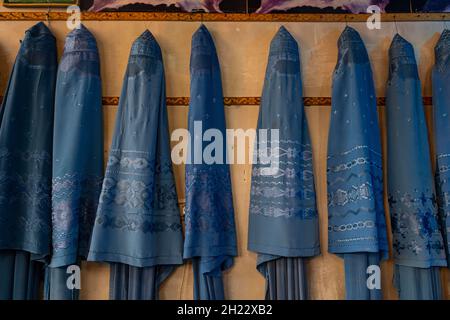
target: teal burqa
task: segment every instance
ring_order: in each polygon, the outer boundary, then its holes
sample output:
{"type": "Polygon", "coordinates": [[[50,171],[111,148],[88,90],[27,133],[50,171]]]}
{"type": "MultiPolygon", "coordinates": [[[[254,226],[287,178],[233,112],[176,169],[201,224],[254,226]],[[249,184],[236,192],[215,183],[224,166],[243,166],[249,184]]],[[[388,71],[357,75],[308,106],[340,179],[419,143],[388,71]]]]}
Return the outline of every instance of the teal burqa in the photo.
{"type": "Polygon", "coordinates": [[[182,231],[170,151],[166,101],[164,69],[161,50],[156,40],[149,31],[145,31],[132,45],[115,124],[115,128],[95,221],[88,260],[109,262],[111,266],[110,291],[110,298],[124,300],[142,300],[157,299],[160,285],[182,261],[182,231]]]}
{"type": "Polygon", "coordinates": [[[40,279],[42,274],[43,262],[47,261],[51,251],[51,211],[52,145],[54,97],[57,67],[56,41],[49,29],[41,22],[26,31],[10,77],[0,113],[0,282],[0,299],[37,299],[40,279]]]}
{"type": "Polygon", "coordinates": [[[413,46],[398,34],[393,39],[389,52],[389,77],[387,85],[386,102],[387,142],[388,195],[393,236],[393,249],[395,264],[394,281],[399,293],[400,299],[441,299],[441,287],[439,277],[439,266],[447,266],[444,244],[439,224],[428,137],[421,91],[421,86],[413,46]]]}
{"type": "Polygon", "coordinates": [[[266,299],[275,300],[292,300],[307,299],[305,258],[320,254],[318,217],[315,194],[312,149],[307,121],[303,103],[301,74],[299,50],[297,42],[285,28],[281,27],[271,42],[257,127],[257,143],[255,143],[255,152],[258,156],[253,165],[249,217],[248,249],[258,254],[257,268],[266,279],[266,299]]]}

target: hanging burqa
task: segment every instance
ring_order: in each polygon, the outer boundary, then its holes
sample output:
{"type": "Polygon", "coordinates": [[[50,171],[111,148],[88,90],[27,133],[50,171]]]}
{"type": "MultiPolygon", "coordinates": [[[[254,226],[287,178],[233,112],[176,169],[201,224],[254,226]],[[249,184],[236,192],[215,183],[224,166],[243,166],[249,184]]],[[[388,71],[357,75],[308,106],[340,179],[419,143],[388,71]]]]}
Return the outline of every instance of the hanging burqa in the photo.
{"type": "Polygon", "coordinates": [[[46,274],[45,295],[46,299],[78,299],[80,280],[78,269],[80,260],[87,258],[91,233],[93,226],[101,188],[103,173],[103,133],[102,100],[99,56],[95,37],[82,25],[68,34],[58,71],[55,98],[55,116],[53,144],[52,207],[52,244],[53,248],[51,262],[46,274]]]}
{"type": "Polygon", "coordinates": [[[433,98],[434,124],[434,132],[436,155],[436,185],[438,201],[439,215],[447,257],[448,266],[450,266],[450,184],[450,30],[444,30],[435,48],[436,62],[432,74],[433,98]]]}
{"type": "Polygon", "coordinates": [[[344,258],[346,298],[350,300],[373,300],[382,298],[380,267],[380,259],[387,257],[388,250],[383,193],[383,179],[380,131],[378,123],[377,105],[370,61],[364,44],[358,32],[347,26],[338,41],[338,60],[333,77],[331,122],[329,133],[327,167],[328,209],[328,251],[344,258]]]}
{"type": "Polygon", "coordinates": [[[389,76],[386,97],[386,109],[388,157],[388,196],[393,236],[393,250],[395,263],[394,274],[394,283],[399,293],[400,299],[441,299],[441,291],[439,266],[446,266],[445,252],[443,240],[438,222],[435,189],[433,180],[429,145],[421,91],[421,86],[413,46],[398,34],[394,38],[389,51],[389,76]]]}
{"type": "Polygon", "coordinates": [[[230,171],[227,161],[226,148],[227,140],[220,67],[213,40],[206,27],[202,25],[194,34],[192,40],[190,67],[191,76],[190,101],[188,120],[188,127],[190,135],[186,161],[186,181],[185,192],[186,196],[185,223],[186,236],[184,246],[184,259],[192,259],[194,276],[194,300],[220,300],[225,299],[222,272],[233,265],[233,257],[237,255],[237,248],[230,171]]]}
{"type": "Polygon", "coordinates": [[[0,299],[37,299],[44,262],[48,259],[51,249],[51,204],[52,146],[54,95],[57,67],[56,39],[42,21],[26,31],[9,80],[0,113],[0,282],[0,299]]]}
{"type": "Polygon", "coordinates": [[[292,300],[307,299],[307,289],[305,263],[305,258],[320,254],[318,219],[315,195],[312,150],[308,126],[303,103],[299,50],[297,42],[285,28],[281,27],[271,42],[257,127],[257,138],[254,151],[257,155],[253,164],[249,221],[248,249],[258,253],[257,268],[266,279],[266,299],[275,300],[292,300]]]}
{"type": "Polygon", "coordinates": [[[123,85],[107,167],[94,226],[88,260],[111,262],[110,285],[110,298],[121,300],[143,300],[158,299],[159,286],[182,261],[182,232],[170,152],[166,102],[164,69],[161,50],[156,40],[149,31],[145,31],[133,44],[123,85]]]}

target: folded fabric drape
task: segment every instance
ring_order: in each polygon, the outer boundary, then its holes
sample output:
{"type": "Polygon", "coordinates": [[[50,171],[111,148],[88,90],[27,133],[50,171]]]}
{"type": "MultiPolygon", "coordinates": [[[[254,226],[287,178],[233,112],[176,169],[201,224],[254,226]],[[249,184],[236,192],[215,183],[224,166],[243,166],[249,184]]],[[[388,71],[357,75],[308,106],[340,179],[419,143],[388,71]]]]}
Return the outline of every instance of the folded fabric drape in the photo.
{"type": "Polygon", "coordinates": [[[307,299],[307,294],[304,258],[320,254],[318,219],[316,205],[311,145],[308,126],[302,99],[302,86],[299,51],[297,42],[285,28],[281,27],[271,42],[257,127],[257,140],[255,146],[258,157],[253,166],[249,220],[248,249],[258,253],[257,268],[266,279],[266,299],[307,299]],[[266,164],[260,154],[269,155],[271,164],[266,164]]]}
{"type": "Polygon", "coordinates": [[[157,267],[146,267],[142,268],[120,263],[111,263],[110,278],[110,287],[109,291],[111,300],[156,300],[160,297],[158,293],[160,284],[164,281],[169,270],[166,266],[161,270],[157,267]]]}
{"type": "Polygon", "coordinates": [[[265,300],[307,300],[308,298],[306,259],[302,257],[287,257],[273,256],[259,253],[257,263],[259,272],[266,278],[266,289],[265,300]]]}
{"type": "Polygon", "coordinates": [[[448,266],[450,266],[450,184],[450,95],[450,30],[444,30],[435,48],[436,62],[432,74],[434,123],[434,134],[436,154],[436,180],[439,214],[446,252],[448,266]]]}
{"type": "Polygon", "coordinates": [[[79,29],[75,29],[68,34],[58,71],[56,87],[53,147],[52,204],[52,253],[51,264],[47,271],[46,291],[45,295],[47,299],[75,299],[78,295],[78,290],[68,288],[66,284],[67,278],[72,275],[66,272],[67,266],[79,263],[80,259],[86,259],[103,179],[103,132],[102,97],[99,55],[95,38],[82,24],[79,29]]]}
{"type": "Polygon", "coordinates": [[[186,197],[184,259],[192,259],[194,275],[194,300],[220,300],[225,298],[223,285],[222,272],[233,265],[233,257],[237,255],[237,247],[230,170],[226,158],[226,148],[227,140],[220,67],[213,39],[206,27],[203,25],[193,34],[190,64],[191,79],[190,98],[191,96],[188,119],[188,127],[190,135],[187,152],[185,193],[186,197]],[[213,140],[210,145],[204,141],[203,134],[208,132],[215,132],[213,140]],[[202,156],[207,154],[209,149],[212,160],[202,156]]]}
{"type": "Polygon", "coordinates": [[[88,260],[93,261],[104,261],[112,263],[110,298],[121,299],[156,299],[159,286],[182,261],[182,232],[170,152],[163,61],[160,47],[150,31],[145,31],[133,44],[124,80],[110,153],[96,217],[88,260]]]}
{"type": "Polygon", "coordinates": [[[43,267],[42,263],[33,260],[32,255],[28,252],[16,250],[0,250],[0,270],[1,274],[0,279],[0,300],[35,300],[39,298],[39,293],[40,283],[42,279],[43,267]]]}
{"type": "MultiPolygon", "coordinates": [[[[344,258],[346,277],[346,298],[351,300],[358,299],[381,299],[381,288],[375,284],[369,288],[367,284],[369,266],[379,266],[379,259],[387,256],[388,250],[385,215],[383,199],[383,179],[381,145],[376,100],[372,71],[366,48],[358,32],[354,28],[346,27],[338,41],[339,57],[333,76],[332,107],[328,145],[327,174],[328,196],[328,250],[344,258]]],[[[381,281],[379,271],[375,280],[381,281]]]]}
{"type": "Polygon", "coordinates": [[[394,265],[394,285],[398,290],[399,298],[402,300],[438,300],[442,299],[442,290],[440,274],[440,267],[421,268],[398,265],[394,265]]]}
{"type": "Polygon", "coordinates": [[[37,299],[39,282],[41,277],[43,264],[50,255],[51,241],[51,189],[52,145],[54,98],[57,64],[56,40],[44,23],[38,23],[26,31],[24,39],[20,47],[9,81],[0,112],[1,121],[0,130],[0,299],[37,299]]]}
{"type": "Polygon", "coordinates": [[[436,267],[447,265],[443,240],[440,230],[437,212],[435,189],[433,180],[427,129],[423,107],[420,83],[413,46],[398,34],[394,38],[389,51],[390,60],[386,99],[386,110],[388,153],[388,195],[393,236],[393,250],[396,267],[395,274],[396,283],[401,299],[435,299],[441,297],[440,281],[431,281],[436,267]],[[412,277],[410,272],[415,273],[428,274],[428,276],[412,277]],[[409,293],[416,292],[414,296],[409,293]]]}

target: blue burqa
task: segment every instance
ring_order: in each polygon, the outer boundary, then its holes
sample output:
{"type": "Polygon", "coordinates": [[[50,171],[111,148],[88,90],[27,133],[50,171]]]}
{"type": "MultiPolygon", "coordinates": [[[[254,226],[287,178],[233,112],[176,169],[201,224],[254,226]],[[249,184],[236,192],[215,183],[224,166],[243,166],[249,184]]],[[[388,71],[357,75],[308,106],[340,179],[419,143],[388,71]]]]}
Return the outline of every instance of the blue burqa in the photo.
{"type": "Polygon", "coordinates": [[[375,92],[370,61],[364,44],[358,32],[347,26],[338,41],[339,55],[333,78],[332,107],[328,146],[327,174],[328,196],[328,251],[344,258],[345,270],[346,298],[352,300],[368,300],[381,298],[381,280],[379,264],[380,258],[387,257],[388,250],[383,193],[383,179],[381,145],[375,92]],[[373,282],[367,283],[368,277],[373,275],[373,282]]]}
{"type": "Polygon", "coordinates": [[[51,250],[51,179],[54,94],[57,68],[56,40],[44,23],[39,23],[26,31],[10,77],[0,113],[0,283],[0,299],[37,299],[43,264],[49,257],[51,250]]]}
{"type": "Polygon", "coordinates": [[[233,257],[237,255],[237,247],[230,170],[226,160],[226,129],[222,88],[220,67],[213,40],[206,27],[203,25],[193,34],[190,65],[191,79],[190,95],[191,99],[188,118],[188,127],[190,134],[187,154],[185,191],[186,195],[184,259],[192,259],[194,275],[194,300],[220,300],[225,299],[222,272],[233,265],[233,257]]]}
{"type": "Polygon", "coordinates": [[[388,146],[388,195],[393,236],[393,248],[395,264],[394,281],[399,293],[400,299],[441,299],[441,288],[439,278],[439,267],[447,265],[446,261],[444,244],[438,221],[435,190],[433,179],[430,152],[419,77],[413,46],[398,34],[394,38],[389,51],[389,78],[387,86],[386,103],[387,136],[388,146]]]}
{"type": "Polygon", "coordinates": [[[52,212],[52,245],[53,249],[50,267],[48,268],[45,295],[46,299],[76,299],[79,293],[76,280],[67,286],[67,279],[73,275],[67,272],[67,267],[87,258],[91,233],[93,226],[101,188],[103,173],[103,133],[102,100],[99,56],[95,38],[82,24],[79,29],[75,29],[68,34],[59,67],[56,86],[54,135],[53,139],[52,212]]]}
{"type": "Polygon", "coordinates": [[[433,90],[434,132],[436,155],[436,185],[438,201],[439,214],[446,252],[448,266],[450,266],[450,184],[450,89],[450,30],[444,30],[435,48],[436,62],[432,75],[433,90]]]}
{"type": "Polygon", "coordinates": [[[275,300],[307,299],[305,257],[311,257],[320,254],[318,219],[315,195],[312,150],[308,126],[303,104],[299,50],[297,42],[285,28],[281,27],[271,42],[257,128],[256,161],[253,165],[249,222],[248,249],[258,253],[257,268],[266,279],[266,299],[275,300]]]}
{"type": "Polygon", "coordinates": [[[149,31],[145,31],[133,44],[123,85],[116,121],[115,128],[93,232],[88,260],[111,262],[110,299],[133,300],[142,300],[157,299],[160,285],[178,265],[182,263],[182,231],[170,153],[164,70],[161,50],[156,40],[149,31]]]}

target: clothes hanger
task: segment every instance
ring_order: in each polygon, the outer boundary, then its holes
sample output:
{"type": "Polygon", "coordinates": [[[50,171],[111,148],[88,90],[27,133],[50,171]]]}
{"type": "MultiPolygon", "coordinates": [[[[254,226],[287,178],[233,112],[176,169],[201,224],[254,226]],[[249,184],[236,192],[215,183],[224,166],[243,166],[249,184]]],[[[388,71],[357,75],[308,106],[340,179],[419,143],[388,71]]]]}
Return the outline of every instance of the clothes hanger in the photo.
{"type": "Polygon", "coordinates": [[[191,13],[200,15],[200,24],[199,28],[200,27],[204,25],[204,15],[203,17],[204,13],[203,10],[199,9],[194,9],[191,13]]]}
{"type": "Polygon", "coordinates": [[[50,27],[50,12],[51,8],[49,5],[46,15],[46,23],[47,27],[50,27]]]}
{"type": "Polygon", "coordinates": [[[400,34],[397,23],[396,15],[393,16],[395,30],[396,34],[400,35],[400,34]]]}

